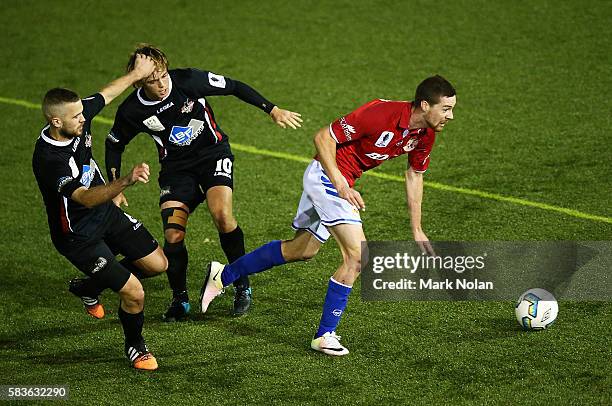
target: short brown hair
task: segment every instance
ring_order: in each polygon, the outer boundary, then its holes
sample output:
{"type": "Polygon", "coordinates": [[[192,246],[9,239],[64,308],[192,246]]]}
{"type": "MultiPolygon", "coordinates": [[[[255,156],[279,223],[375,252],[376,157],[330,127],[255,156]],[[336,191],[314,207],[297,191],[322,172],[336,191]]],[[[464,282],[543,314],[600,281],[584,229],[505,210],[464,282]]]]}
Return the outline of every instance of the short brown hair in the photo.
{"type": "Polygon", "coordinates": [[[168,70],[168,62],[165,54],[158,48],[153,45],[144,43],[139,43],[141,44],[137,44],[135,51],[129,56],[129,60],[126,69],[127,72],[133,71],[137,54],[141,54],[149,57],[153,60],[155,64],[157,69],[164,70],[168,70]]]}
{"type": "Polygon", "coordinates": [[[420,107],[421,101],[425,101],[432,105],[439,103],[442,97],[451,97],[456,95],[455,89],[446,79],[439,75],[435,75],[424,80],[417,86],[414,102],[415,106],[420,107]]]}
{"type": "Polygon", "coordinates": [[[67,103],[71,103],[78,102],[80,99],[79,95],[75,92],[71,90],[63,88],[55,88],[48,90],[43,99],[42,107],[43,115],[49,120],[57,114],[56,108],[61,105],[67,103]]]}

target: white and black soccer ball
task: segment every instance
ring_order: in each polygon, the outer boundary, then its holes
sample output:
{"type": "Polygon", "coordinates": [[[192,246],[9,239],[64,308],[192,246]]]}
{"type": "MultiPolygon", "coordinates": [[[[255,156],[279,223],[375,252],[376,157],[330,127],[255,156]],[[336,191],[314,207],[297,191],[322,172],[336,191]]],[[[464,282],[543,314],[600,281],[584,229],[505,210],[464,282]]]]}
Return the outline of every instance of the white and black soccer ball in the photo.
{"type": "Polygon", "coordinates": [[[553,323],[557,317],[558,313],[558,304],[554,296],[549,292],[543,289],[537,288],[533,288],[523,293],[519,298],[515,307],[515,314],[518,322],[521,327],[526,330],[543,330],[553,323]]]}

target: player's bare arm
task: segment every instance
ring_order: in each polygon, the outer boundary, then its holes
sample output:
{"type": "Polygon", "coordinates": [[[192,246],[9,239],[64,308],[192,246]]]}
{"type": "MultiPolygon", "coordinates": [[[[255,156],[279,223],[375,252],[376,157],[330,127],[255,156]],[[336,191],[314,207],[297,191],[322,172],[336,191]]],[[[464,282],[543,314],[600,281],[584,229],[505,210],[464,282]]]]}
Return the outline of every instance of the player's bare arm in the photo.
{"type": "Polygon", "coordinates": [[[114,181],[108,184],[94,187],[89,189],[84,187],[77,188],[71,195],[71,199],[86,207],[91,208],[111,200],[121,193],[126,188],[133,185],[137,182],[148,183],[150,172],[149,167],[145,162],[137,165],[131,170],[129,174],[114,181]]]}
{"type": "Polygon", "coordinates": [[[155,68],[155,64],[150,57],[138,54],[136,58],[134,69],[125,75],[113,81],[100,90],[100,92],[103,96],[105,100],[105,104],[107,105],[112,102],[112,100],[118,96],[135,83],[151,75],[155,68]]]}
{"type": "Polygon", "coordinates": [[[415,170],[409,166],[405,173],[405,184],[407,200],[410,215],[412,232],[415,240],[423,253],[435,256],[435,253],[430,243],[428,238],[422,229],[421,222],[421,208],[423,193],[423,174],[415,171],[415,170]]]}
{"type": "Polygon", "coordinates": [[[112,199],[113,204],[118,207],[121,208],[122,204],[123,205],[127,207],[129,206],[127,199],[122,191],[119,194],[112,199]]]}
{"type": "Polygon", "coordinates": [[[287,110],[282,109],[277,106],[274,106],[270,113],[271,118],[276,124],[282,128],[286,128],[288,126],[294,129],[300,128],[303,121],[301,118],[301,114],[287,110]]]}
{"type": "Polygon", "coordinates": [[[328,127],[324,127],[317,132],[314,137],[314,143],[319,156],[319,160],[330,180],[338,192],[339,196],[347,201],[360,210],[365,210],[365,204],[359,192],[350,187],[338,167],[336,161],[336,150],[337,146],[336,142],[331,135],[328,127]]]}

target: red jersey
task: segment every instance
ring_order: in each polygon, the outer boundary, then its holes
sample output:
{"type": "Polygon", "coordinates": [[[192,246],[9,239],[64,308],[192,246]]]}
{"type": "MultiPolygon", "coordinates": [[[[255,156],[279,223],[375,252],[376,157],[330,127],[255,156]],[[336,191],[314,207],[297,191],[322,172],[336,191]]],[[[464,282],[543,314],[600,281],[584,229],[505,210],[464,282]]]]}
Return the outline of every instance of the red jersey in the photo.
{"type": "Polygon", "coordinates": [[[424,173],[429,165],[429,156],[435,141],[435,133],[433,129],[429,128],[408,129],[411,115],[412,103],[408,102],[377,99],[365,104],[354,111],[334,121],[329,127],[330,133],[337,143],[336,160],[339,169],[351,187],[363,172],[378,166],[387,160],[408,153],[409,166],[417,172],[424,173]]]}

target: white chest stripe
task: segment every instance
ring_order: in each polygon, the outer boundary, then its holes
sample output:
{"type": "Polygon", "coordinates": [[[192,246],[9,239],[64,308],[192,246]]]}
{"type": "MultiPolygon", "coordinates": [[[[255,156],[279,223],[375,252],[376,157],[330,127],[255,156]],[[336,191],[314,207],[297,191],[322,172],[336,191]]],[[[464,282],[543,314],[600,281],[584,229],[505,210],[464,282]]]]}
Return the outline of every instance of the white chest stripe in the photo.
{"type": "Polygon", "coordinates": [[[61,196],[63,197],[64,209],[66,218],[68,223],[68,227],[71,232],[73,232],[73,229],[71,228],[71,224],[69,215],[68,210],[68,200],[65,196],[61,196]]]}
{"type": "Polygon", "coordinates": [[[160,137],[155,135],[151,135],[151,136],[157,144],[158,144],[162,147],[164,147],[163,143],[160,137]]]}
{"type": "Polygon", "coordinates": [[[76,179],[78,177],[79,173],[79,169],[76,164],[74,157],[70,157],[69,162],[69,166],[71,170],[72,176],[72,177],[76,179]]]}

